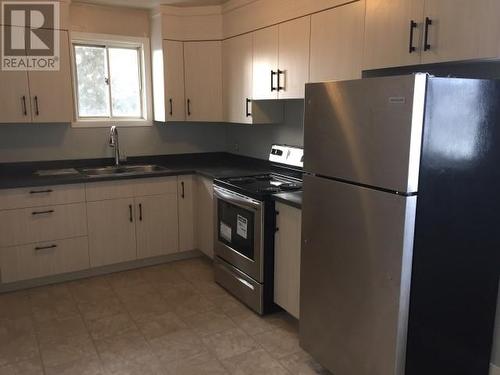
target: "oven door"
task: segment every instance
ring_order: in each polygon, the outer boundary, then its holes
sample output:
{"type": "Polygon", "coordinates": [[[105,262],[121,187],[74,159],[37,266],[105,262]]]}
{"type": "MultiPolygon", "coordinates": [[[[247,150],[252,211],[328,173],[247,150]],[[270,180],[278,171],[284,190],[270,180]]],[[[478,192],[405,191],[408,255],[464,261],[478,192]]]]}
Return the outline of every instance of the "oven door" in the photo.
{"type": "Polygon", "coordinates": [[[215,207],[215,231],[214,236],[215,246],[215,254],[227,262],[255,280],[261,284],[263,281],[263,232],[264,206],[263,202],[253,199],[231,191],[214,185],[215,207]]]}

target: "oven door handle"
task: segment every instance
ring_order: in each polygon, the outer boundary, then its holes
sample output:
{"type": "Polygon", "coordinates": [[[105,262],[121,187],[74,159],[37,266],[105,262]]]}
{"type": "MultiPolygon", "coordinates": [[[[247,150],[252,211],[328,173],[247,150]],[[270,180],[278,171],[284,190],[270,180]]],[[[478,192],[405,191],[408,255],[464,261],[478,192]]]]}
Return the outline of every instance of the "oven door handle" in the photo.
{"type": "Polygon", "coordinates": [[[255,210],[262,208],[262,202],[253,199],[248,197],[243,196],[239,194],[233,193],[225,189],[221,188],[217,186],[214,186],[214,193],[216,197],[223,200],[240,206],[245,208],[249,208],[255,210]]]}

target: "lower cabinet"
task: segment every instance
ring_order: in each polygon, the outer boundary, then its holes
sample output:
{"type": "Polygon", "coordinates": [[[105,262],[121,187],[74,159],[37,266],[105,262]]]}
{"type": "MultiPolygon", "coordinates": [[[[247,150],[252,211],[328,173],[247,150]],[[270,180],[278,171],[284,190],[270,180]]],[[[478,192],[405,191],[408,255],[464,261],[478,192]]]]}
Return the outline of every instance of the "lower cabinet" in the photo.
{"type": "Polygon", "coordinates": [[[179,244],[178,207],[177,196],[173,194],[164,194],[164,195],[141,197],[135,199],[136,241],[137,239],[137,258],[141,259],[175,253],[179,251],[179,244]]]}
{"type": "Polygon", "coordinates": [[[275,237],[275,263],[274,286],[274,301],[298,320],[299,316],[300,282],[300,267],[301,245],[301,210],[281,203],[276,203],[276,209],[277,217],[276,221],[277,231],[275,237]]]}
{"type": "Polygon", "coordinates": [[[7,283],[36,278],[52,275],[78,271],[89,268],[89,258],[87,237],[73,238],[4,248],[0,248],[0,258],[2,282],[7,283]]]}
{"type": "Polygon", "coordinates": [[[195,221],[196,199],[196,177],[192,175],[178,176],[178,204],[179,238],[179,251],[186,251],[196,249],[196,228],[195,221]]]}
{"type": "Polygon", "coordinates": [[[197,213],[196,217],[197,239],[198,249],[210,258],[214,258],[214,212],[213,189],[213,180],[199,176],[197,179],[197,190],[196,194],[197,204],[197,213]]]}
{"type": "Polygon", "coordinates": [[[136,237],[134,211],[134,207],[135,203],[133,198],[126,198],[122,199],[114,199],[87,203],[87,216],[89,239],[90,267],[95,267],[124,262],[133,260],[137,258],[136,245],[136,237]]]}

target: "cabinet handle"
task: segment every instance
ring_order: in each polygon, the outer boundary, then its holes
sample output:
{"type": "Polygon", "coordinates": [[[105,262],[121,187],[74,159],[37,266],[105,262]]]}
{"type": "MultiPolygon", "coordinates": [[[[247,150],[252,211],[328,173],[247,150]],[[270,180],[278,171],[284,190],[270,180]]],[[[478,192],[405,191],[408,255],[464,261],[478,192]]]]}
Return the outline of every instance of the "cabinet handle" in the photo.
{"type": "Polygon", "coordinates": [[[272,70],[271,71],[271,77],[270,75],[271,83],[271,92],[276,91],[278,90],[276,89],[278,88],[274,87],[274,77],[277,73],[272,70]]]}
{"type": "Polygon", "coordinates": [[[278,77],[277,83],[278,85],[277,90],[278,92],[285,89],[286,88],[282,87],[280,81],[281,83],[280,77],[283,73],[284,76],[285,72],[286,71],[278,70],[277,73],[277,79],[278,77]]]}
{"type": "Polygon", "coordinates": [[[252,115],[249,109],[249,104],[251,103],[251,99],[247,98],[246,99],[246,117],[250,117],[252,115]]]}
{"type": "Polygon", "coordinates": [[[132,224],[133,220],[133,209],[131,203],[129,206],[129,220],[132,224]]]}
{"type": "Polygon", "coordinates": [[[184,181],[181,181],[181,198],[184,199],[185,197],[185,186],[184,181]]]}
{"type": "Polygon", "coordinates": [[[409,53],[415,52],[416,50],[415,46],[413,46],[414,29],[417,27],[417,23],[415,21],[411,20],[410,23],[410,27],[409,46],[409,53]]]}
{"type": "Polygon", "coordinates": [[[52,209],[50,210],[40,211],[36,211],[32,212],[32,215],[40,215],[53,213],[55,211],[52,209]]]}
{"type": "Polygon", "coordinates": [[[39,110],[38,97],[36,96],[34,96],[35,108],[35,113],[38,117],[40,113],[39,114],[39,110]]]}
{"type": "Polygon", "coordinates": [[[171,98],[169,99],[170,109],[169,113],[172,117],[173,113],[173,99],[171,98]]]}
{"type": "Polygon", "coordinates": [[[429,26],[432,25],[432,19],[431,19],[428,17],[426,17],[425,20],[425,24],[424,43],[424,51],[427,51],[431,49],[431,45],[428,43],[429,31],[429,26]]]}
{"type": "Polygon", "coordinates": [[[187,99],[187,113],[189,117],[191,114],[190,103],[191,103],[190,99],[187,99]]]}
{"type": "Polygon", "coordinates": [[[142,209],[142,203],[140,203],[139,206],[139,220],[141,221],[143,220],[142,209]]]}
{"type": "Polygon", "coordinates": [[[23,95],[22,98],[22,111],[24,116],[27,116],[27,111],[26,96],[23,95]]]}
{"type": "Polygon", "coordinates": [[[35,251],[39,251],[49,249],[57,248],[57,245],[55,244],[51,244],[53,245],[43,246],[39,246],[35,247],[35,251]]]}
{"type": "Polygon", "coordinates": [[[28,193],[33,194],[39,194],[50,193],[54,191],[51,189],[47,189],[45,190],[33,190],[28,193]]]}

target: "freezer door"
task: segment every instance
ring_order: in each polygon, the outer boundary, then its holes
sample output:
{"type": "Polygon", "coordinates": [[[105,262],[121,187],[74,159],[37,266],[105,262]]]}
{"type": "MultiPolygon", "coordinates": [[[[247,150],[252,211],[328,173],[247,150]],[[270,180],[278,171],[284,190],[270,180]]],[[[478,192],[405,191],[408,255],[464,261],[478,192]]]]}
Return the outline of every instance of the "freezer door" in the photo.
{"type": "Polygon", "coordinates": [[[412,75],[333,82],[306,84],[306,99],[304,137],[304,167],[307,172],[400,192],[417,192],[427,74],[412,75]]]}
{"type": "Polygon", "coordinates": [[[300,345],[333,374],[350,375],[402,375],[404,370],[414,225],[416,204],[416,196],[407,197],[317,177],[306,176],[304,180],[303,223],[301,260],[300,329],[300,345]]]}

